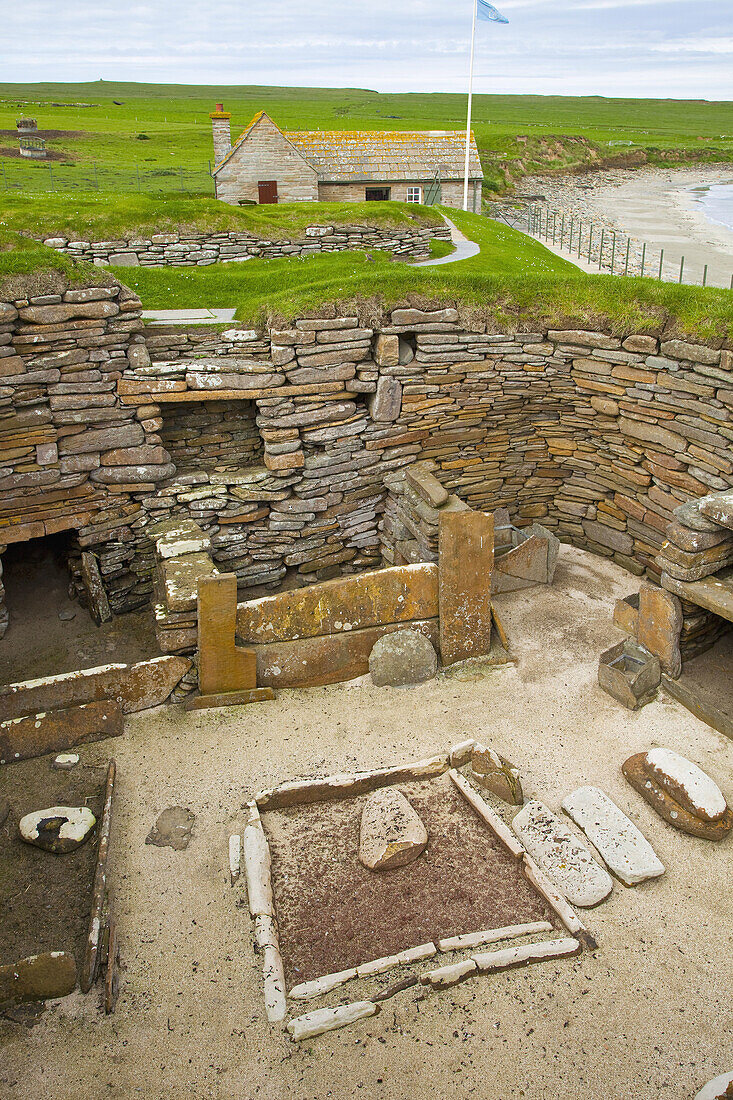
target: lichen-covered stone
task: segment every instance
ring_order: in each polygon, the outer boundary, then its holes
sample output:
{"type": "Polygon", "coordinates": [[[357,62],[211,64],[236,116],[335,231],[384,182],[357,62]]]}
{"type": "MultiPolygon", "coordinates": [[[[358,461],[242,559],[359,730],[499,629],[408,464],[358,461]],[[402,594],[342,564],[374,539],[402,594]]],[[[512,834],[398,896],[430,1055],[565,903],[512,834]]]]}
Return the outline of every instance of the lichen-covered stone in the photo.
{"type": "Polygon", "coordinates": [[[373,683],[378,686],[404,686],[421,683],[435,676],[438,664],[436,652],[430,640],[418,631],[410,629],[403,629],[385,635],[378,639],[371,652],[369,659],[369,668],[373,683]]]}

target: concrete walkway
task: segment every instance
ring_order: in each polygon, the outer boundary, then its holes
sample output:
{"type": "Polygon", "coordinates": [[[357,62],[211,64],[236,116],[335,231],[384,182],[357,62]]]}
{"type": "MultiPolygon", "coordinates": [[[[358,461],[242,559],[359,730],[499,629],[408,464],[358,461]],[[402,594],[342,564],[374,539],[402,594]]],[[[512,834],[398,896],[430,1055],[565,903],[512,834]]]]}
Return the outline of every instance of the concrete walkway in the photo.
{"type": "Polygon", "coordinates": [[[159,325],[167,325],[181,323],[194,324],[228,323],[234,320],[236,311],[234,307],[224,309],[190,309],[143,311],[142,316],[143,320],[154,326],[159,325]]]}
{"type": "Polygon", "coordinates": [[[470,258],[480,253],[480,247],[477,243],[470,240],[462,233],[452,221],[443,215],[445,221],[451,231],[451,239],[456,251],[447,256],[420,262],[410,266],[419,267],[435,266],[459,262],[470,258]]]}

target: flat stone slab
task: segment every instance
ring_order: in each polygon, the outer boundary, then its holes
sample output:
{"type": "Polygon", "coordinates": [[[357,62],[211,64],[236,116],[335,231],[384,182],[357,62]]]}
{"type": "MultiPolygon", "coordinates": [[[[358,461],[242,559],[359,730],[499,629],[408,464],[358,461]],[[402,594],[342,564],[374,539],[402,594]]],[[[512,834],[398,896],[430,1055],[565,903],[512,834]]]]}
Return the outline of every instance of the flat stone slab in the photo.
{"type": "Polygon", "coordinates": [[[733,623],[733,567],[728,567],[713,575],[697,581],[680,581],[663,572],[661,578],[662,587],[686,600],[714,613],[733,623]]]}
{"type": "Polygon", "coordinates": [[[168,325],[183,322],[188,324],[227,323],[235,320],[236,308],[219,309],[191,309],[142,311],[142,318],[152,326],[168,325]]]}
{"type": "Polygon", "coordinates": [[[715,523],[733,530],[733,489],[719,493],[710,494],[698,501],[698,509],[701,514],[715,523]]]}
{"type": "Polygon", "coordinates": [[[199,587],[202,580],[217,576],[219,572],[208,553],[200,552],[163,560],[161,567],[167,604],[170,611],[184,611],[196,609],[199,587]]]}
{"type": "Polygon", "coordinates": [[[647,753],[638,753],[627,759],[622,766],[622,773],[627,780],[666,822],[679,830],[693,836],[719,842],[727,837],[733,826],[733,814],[728,808],[721,818],[713,822],[705,820],[690,812],[668,792],[655,776],[647,762],[647,753]]]}
{"type": "Polygon", "coordinates": [[[428,843],[428,833],[421,819],[405,796],[393,787],[373,792],[367,800],[362,813],[360,829],[359,860],[367,869],[374,871],[382,871],[412,863],[423,853],[428,843]]]}
{"type": "Polygon", "coordinates": [[[626,885],[631,886],[662,875],[665,868],[644,836],[629,819],[604,792],[595,787],[587,786],[577,790],[562,800],[562,808],[582,830],[600,854],[610,871],[626,885]]]}
{"type": "Polygon", "coordinates": [[[88,838],[96,823],[95,815],[86,807],[76,807],[56,806],[26,814],[19,822],[20,837],[27,843],[56,854],[64,854],[81,846],[88,838]]]}
{"type": "Polygon", "coordinates": [[[708,499],[704,497],[686,503],[675,508],[673,514],[680,524],[695,531],[704,532],[715,532],[720,530],[720,525],[709,518],[701,511],[701,504],[708,499]]]}
{"type": "Polygon", "coordinates": [[[123,710],[116,701],[106,700],[49,712],[41,712],[0,722],[0,765],[53,752],[58,753],[82,744],[122,735],[124,730],[123,710]]]}
{"type": "Polygon", "coordinates": [[[471,756],[471,769],[474,782],[492,792],[498,797],[511,805],[522,806],[524,801],[520,775],[516,767],[489,748],[476,744],[471,756]]]}
{"type": "Polygon", "coordinates": [[[597,905],[609,895],[613,888],[613,881],[609,874],[597,863],[584,843],[576,837],[562,820],[539,801],[531,800],[512,820],[513,829],[529,853],[571,905],[590,907],[597,905]]]}
{"type": "Polygon", "coordinates": [[[76,985],[77,975],[76,963],[72,954],[58,951],[50,951],[24,958],[12,964],[0,966],[0,1004],[38,1001],[66,996],[73,991],[76,985]]]}
{"type": "Polygon", "coordinates": [[[176,806],[164,810],[159,816],[150,832],[146,838],[145,843],[157,846],[169,846],[176,850],[185,850],[190,842],[195,816],[191,811],[185,808],[176,806]]]}

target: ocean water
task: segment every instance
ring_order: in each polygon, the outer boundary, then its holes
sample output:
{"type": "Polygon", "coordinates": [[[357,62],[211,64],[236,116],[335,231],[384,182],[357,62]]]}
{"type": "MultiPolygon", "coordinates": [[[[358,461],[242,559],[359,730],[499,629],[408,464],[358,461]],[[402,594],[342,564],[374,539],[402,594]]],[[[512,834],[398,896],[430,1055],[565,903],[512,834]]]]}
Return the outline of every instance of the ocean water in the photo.
{"type": "Polygon", "coordinates": [[[693,196],[700,205],[705,216],[711,221],[724,226],[729,229],[733,230],[733,180],[729,182],[713,184],[708,186],[696,187],[691,189],[693,196]]]}

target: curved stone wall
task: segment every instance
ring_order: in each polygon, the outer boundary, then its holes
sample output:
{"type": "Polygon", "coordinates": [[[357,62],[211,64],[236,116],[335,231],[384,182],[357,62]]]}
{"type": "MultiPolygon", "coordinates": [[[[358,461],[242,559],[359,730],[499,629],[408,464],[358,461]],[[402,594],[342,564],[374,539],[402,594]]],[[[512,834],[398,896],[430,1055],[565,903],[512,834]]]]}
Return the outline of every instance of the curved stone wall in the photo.
{"type": "Polygon", "coordinates": [[[419,557],[414,531],[392,530],[383,518],[388,478],[417,460],[432,460],[442,485],[471,506],[485,511],[505,506],[518,527],[536,521],[565,539],[615,559],[629,569],[659,577],[656,556],[676,505],[733,483],[733,352],[680,341],[573,331],[498,335],[466,330],[453,308],[427,313],[411,308],[395,309],[378,330],[362,325],[356,316],[296,320],[290,328],[261,332],[142,329],[139,301],[127,291],[100,287],[0,305],[0,545],[71,528],[78,549],[95,554],[113,611],[125,610],[151,600],[156,567],[151,531],[160,519],[191,518],[205,531],[216,567],[237,573],[242,589],[278,585],[290,569],[303,584],[326,576],[419,557]],[[184,430],[186,467],[177,467],[163,441],[184,430]],[[210,414],[217,406],[227,414],[218,429],[210,414]],[[230,445],[237,438],[246,440],[246,456],[230,445]],[[179,411],[190,405],[201,415],[198,421],[179,411]],[[190,451],[201,445],[201,462],[190,451]]]}

